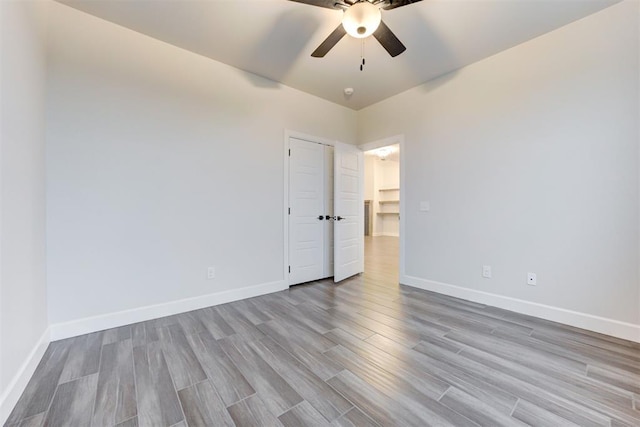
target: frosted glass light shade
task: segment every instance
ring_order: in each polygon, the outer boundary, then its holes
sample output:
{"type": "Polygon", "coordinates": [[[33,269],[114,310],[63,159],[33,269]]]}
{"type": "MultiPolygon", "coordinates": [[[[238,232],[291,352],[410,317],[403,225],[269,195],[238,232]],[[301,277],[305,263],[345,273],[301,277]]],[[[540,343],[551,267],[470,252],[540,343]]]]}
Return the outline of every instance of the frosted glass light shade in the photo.
{"type": "Polygon", "coordinates": [[[391,148],[387,147],[384,147],[377,149],[375,153],[381,160],[385,160],[387,156],[391,154],[393,150],[391,148]]]}
{"type": "Polygon", "coordinates": [[[381,13],[379,7],[378,7],[367,1],[362,1],[349,7],[345,12],[343,17],[342,24],[347,33],[353,37],[358,38],[364,38],[370,36],[378,27],[381,21],[381,13]]]}

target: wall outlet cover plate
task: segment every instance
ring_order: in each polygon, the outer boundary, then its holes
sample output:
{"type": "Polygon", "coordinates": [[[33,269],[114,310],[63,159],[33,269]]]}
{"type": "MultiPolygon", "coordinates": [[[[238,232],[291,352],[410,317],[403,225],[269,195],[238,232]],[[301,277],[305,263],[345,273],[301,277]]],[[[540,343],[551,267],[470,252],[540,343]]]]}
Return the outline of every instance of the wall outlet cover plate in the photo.
{"type": "Polygon", "coordinates": [[[485,278],[491,278],[492,276],[491,266],[487,265],[483,265],[482,272],[482,276],[485,278]]]}
{"type": "Polygon", "coordinates": [[[527,284],[533,286],[537,285],[537,277],[535,273],[528,273],[527,276],[527,284]]]}

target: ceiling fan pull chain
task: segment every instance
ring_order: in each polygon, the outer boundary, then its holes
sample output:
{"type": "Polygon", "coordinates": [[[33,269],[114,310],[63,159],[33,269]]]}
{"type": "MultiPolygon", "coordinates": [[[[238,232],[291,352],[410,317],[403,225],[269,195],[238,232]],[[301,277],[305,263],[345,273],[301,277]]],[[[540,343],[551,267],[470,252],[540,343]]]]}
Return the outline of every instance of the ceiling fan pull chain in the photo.
{"type": "Polygon", "coordinates": [[[363,37],[362,41],[361,50],[361,60],[360,71],[363,71],[363,68],[365,64],[364,52],[365,40],[363,37]]]}

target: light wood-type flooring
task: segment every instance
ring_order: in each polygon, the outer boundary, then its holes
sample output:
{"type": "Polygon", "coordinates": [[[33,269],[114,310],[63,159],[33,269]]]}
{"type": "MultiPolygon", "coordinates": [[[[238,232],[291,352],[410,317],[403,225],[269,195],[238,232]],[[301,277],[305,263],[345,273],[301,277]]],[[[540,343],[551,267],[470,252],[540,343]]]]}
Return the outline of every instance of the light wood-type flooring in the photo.
{"type": "Polygon", "coordinates": [[[234,425],[297,426],[522,426],[640,426],[640,345],[495,308],[398,285],[397,262],[397,238],[367,238],[366,273],[337,285],[328,280],[300,286],[281,292],[51,343],[35,374],[8,421],[7,426],[217,426],[234,425]]]}

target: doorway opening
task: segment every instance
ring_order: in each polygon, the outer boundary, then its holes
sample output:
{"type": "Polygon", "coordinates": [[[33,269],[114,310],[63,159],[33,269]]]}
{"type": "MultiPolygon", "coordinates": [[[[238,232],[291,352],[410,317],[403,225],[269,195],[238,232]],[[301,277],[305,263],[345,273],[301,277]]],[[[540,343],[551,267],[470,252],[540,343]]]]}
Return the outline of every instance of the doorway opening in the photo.
{"type": "Polygon", "coordinates": [[[365,276],[374,279],[378,283],[393,286],[398,286],[400,273],[400,235],[401,231],[400,210],[401,205],[400,152],[400,143],[396,142],[388,145],[375,144],[375,148],[364,150],[364,244],[365,276]]]}
{"type": "Polygon", "coordinates": [[[359,147],[314,137],[291,131],[285,131],[285,207],[284,214],[285,254],[285,281],[288,286],[317,281],[331,277],[337,283],[363,272],[364,268],[363,228],[362,195],[364,178],[363,171],[363,154],[359,147]]]}

